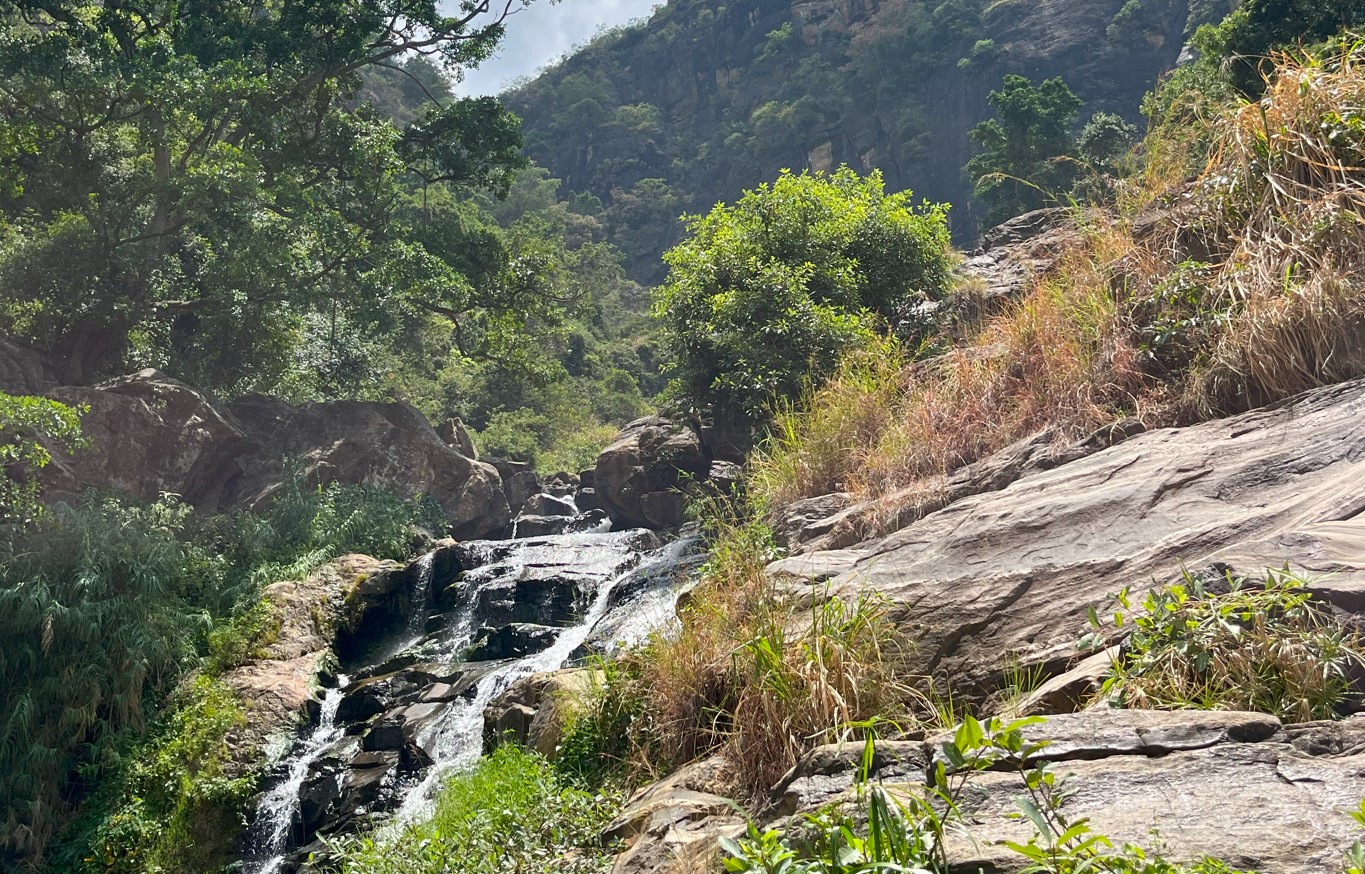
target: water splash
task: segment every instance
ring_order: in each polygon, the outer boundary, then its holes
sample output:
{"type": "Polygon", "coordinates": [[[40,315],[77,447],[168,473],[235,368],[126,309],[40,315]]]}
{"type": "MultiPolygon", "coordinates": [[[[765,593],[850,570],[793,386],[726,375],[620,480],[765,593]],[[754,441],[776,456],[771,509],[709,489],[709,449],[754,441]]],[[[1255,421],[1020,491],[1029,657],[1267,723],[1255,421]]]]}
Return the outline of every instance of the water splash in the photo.
{"type": "Polygon", "coordinates": [[[294,831],[301,817],[300,790],[314,763],[342,734],[344,728],[336,723],[336,716],[348,678],[340,676],[336,687],[327,689],[322,700],[318,725],[302,743],[300,751],[291,762],[287,776],[264,795],[258,804],[254,825],[255,838],[252,842],[252,852],[243,869],[244,874],[274,874],[282,870],[294,831]]]}

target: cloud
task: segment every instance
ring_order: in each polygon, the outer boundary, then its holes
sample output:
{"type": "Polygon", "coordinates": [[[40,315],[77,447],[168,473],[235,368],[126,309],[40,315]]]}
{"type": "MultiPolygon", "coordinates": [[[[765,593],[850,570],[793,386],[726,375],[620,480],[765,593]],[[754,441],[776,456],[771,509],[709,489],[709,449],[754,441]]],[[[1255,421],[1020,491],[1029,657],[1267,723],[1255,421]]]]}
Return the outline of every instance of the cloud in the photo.
{"type": "Polygon", "coordinates": [[[552,4],[543,0],[537,0],[529,6],[520,9],[508,19],[506,37],[495,55],[478,68],[467,72],[464,81],[457,86],[457,92],[470,95],[496,94],[516,77],[533,74],[542,67],[558,59],[575,45],[586,41],[603,26],[614,26],[649,14],[658,0],[573,0],[552,4]]]}

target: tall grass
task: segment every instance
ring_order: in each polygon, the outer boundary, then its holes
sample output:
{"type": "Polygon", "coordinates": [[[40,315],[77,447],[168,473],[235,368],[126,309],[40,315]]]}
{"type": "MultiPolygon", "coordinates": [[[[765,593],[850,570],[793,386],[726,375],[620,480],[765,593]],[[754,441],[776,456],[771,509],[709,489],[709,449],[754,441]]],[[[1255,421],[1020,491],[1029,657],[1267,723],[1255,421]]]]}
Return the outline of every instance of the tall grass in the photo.
{"type": "Polygon", "coordinates": [[[1145,144],[1146,163],[1119,186],[1118,205],[1107,217],[1077,212],[1078,234],[1051,272],[965,343],[929,361],[907,362],[886,349],[878,360],[855,359],[800,407],[778,415],[773,437],[755,463],[754,484],[760,502],[778,503],[835,490],[911,503],[961,467],[1040,431],[1065,442],[1129,416],[1151,426],[1187,423],[1239,411],[1365,372],[1365,123],[1365,47],[1355,44],[1331,51],[1281,56],[1259,103],[1228,101],[1216,108],[1203,98],[1154,127],[1145,144]],[[1145,230],[1134,233],[1135,219],[1156,212],[1160,217],[1145,230]],[[1199,150],[1201,172],[1184,180],[1199,150]]]}
{"type": "MultiPolygon", "coordinates": [[[[614,724],[630,734],[628,758],[638,775],[654,776],[716,752],[743,763],[730,790],[743,798],[760,798],[813,745],[862,737],[878,720],[910,728],[934,712],[907,667],[912,645],[888,619],[884,606],[873,596],[847,602],[806,586],[791,589],[763,572],[772,555],[771,534],[763,525],[731,516],[711,521],[714,551],[684,609],[680,629],[658,635],[640,649],[624,655],[624,668],[611,674],[597,701],[588,704],[604,713],[628,715],[614,724]]],[[[581,763],[584,751],[575,743],[575,759],[581,763]]]]}

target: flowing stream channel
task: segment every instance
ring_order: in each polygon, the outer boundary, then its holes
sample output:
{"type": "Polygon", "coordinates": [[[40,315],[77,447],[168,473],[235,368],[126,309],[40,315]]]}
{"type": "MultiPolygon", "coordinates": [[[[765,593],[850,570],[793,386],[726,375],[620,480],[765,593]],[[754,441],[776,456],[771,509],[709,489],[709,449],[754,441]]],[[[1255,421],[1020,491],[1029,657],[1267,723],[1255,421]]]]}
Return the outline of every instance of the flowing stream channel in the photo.
{"type": "Polygon", "coordinates": [[[452,579],[434,579],[435,552],[422,555],[409,568],[408,611],[386,640],[376,641],[362,664],[344,664],[334,685],[322,690],[316,723],[303,729],[273,770],[274,782],[259,799],[245,852],[244,874],[290,874],[313,852],[327,852],[319,838],[370,829],[395,830],[430,813],[438,789],[446,777],[473,764],[483,752],[485,709],[520,678],[573,664],[590,651],[607,653],[640,640],[672,620],[678,588],[695,562],[695,539],[683,538],[664,543],[655,533],[637,530],[613,532],[600,524],[579,532],[459,544],[461,572],[452,579]]]}

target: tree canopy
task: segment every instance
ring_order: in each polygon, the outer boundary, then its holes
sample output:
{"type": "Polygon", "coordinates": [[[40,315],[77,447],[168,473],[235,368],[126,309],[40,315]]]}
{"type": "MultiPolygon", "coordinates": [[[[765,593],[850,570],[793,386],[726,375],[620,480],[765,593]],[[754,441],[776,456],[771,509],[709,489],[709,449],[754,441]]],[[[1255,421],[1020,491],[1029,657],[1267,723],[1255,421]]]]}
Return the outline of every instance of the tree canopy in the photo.
{"type": "Polygon", "coordinates": [[[940,298],[947,290],[949,269],[946,206],[929,204],[915,206],[910,192],[886,194],[879,172],[862,177],[845,167],[832,174],[783,172],[775,182],[747,192],[734,206],[718,205],[708,215],[687,218],[689,238],[664,256],[671,274],[654,301],[680,391],[696,407],[710,407],[718,416],[759,421],[776,399],[796,397],[808,380],[818,380],[832,371],[843,351],[872,337],[877,321],[894,321],[915,303],[940,298]]]}
{"type": "Polygon", "coordinates": [[[433,0],[323,0],[307,4],[234,0],[63,3],[49,0],[0,1],[0,322],[9,330],[32,337],[67,360],[66,381],[82,381],[138,358],[208,387],[267,388],[280,379],[291,351],[311,329],[337,337],[390,329],[406,318],[437,312],[473,334],[536,297],[535,280],[458,208],[431,196],[436,189],[508,190],[512,172],[523,164],[518,121],[493,98],[454,98],[412,62],[424,59],[455,74],[489,56],[515,0],[489,6],[465,2],[450,16],[433,0]],[[399,79],[428,102],[402,130],[365,100],[364,84],[399,79]]]}

